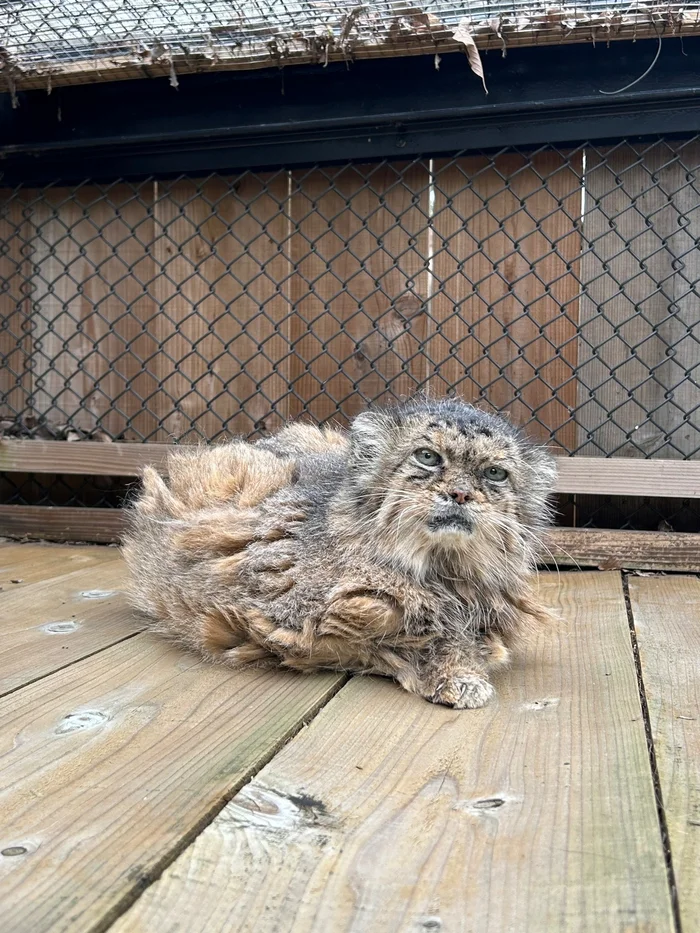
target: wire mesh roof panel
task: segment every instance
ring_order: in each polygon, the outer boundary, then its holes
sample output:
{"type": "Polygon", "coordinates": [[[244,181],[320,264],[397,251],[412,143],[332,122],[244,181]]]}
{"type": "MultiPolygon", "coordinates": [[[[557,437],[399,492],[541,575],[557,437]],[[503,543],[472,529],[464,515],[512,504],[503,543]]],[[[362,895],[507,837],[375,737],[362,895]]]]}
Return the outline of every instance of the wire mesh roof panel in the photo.
{"type": "Polygon", "coordinates": [[[0,68],[8,90],[60,84],[168,74],[173,84],[181,72],[264,66],[455,50],[464,47],[454,35],[460,23],[480,48],[590,41],[700,32],[700,3],[585,0],[558,3],[541,0],[415,0],[374,0],[360,5],[356,0],[109,0],[0,0],[0,68]]]}

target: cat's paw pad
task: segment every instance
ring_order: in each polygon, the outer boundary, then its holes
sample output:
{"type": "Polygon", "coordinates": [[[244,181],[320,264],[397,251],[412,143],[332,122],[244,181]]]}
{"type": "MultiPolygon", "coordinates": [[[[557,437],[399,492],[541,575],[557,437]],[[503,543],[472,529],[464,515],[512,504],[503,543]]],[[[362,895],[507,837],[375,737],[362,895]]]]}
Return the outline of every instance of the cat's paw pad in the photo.
{"type": "Polygon", "coordinates": [[[495,697],[495,691],[491,683],[485,678],[477,674],[464,674],[450,677],[440,683],[431,698],[432,702],[453,707],[457,709],[476,709],[484,706],[495,697]]]}

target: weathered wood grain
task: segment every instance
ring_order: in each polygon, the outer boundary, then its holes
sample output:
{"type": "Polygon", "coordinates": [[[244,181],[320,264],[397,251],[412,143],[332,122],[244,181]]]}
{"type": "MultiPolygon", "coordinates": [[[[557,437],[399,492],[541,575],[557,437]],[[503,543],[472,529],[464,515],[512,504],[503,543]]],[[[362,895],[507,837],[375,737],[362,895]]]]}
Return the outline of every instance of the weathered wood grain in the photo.
{"type": "Polygon", "coordinates": [[[0,505],[0,535],[23,537],[53,541],[86,541],[100,543],[111,543],[119,540],[125,525],[124,511],[120,509],[0,505]]]}
{"type": "Polygon", "coordinates": [[[284,357],[290,352],[283,333],[292,309],[282,287],[288,282],[291,270],[286,251],[290,233],[287,172],[256,174],[246,172],[235,178],[184,179],[157,181],[154,209],[157,236],[153,250],[159,273],[152,287],[160,310],[149,329],[160,348],[149,367],[157,382],[148,406],[159,421],[157,440],[214,438],[226,432],[247,434],[280,426],[287,413],[284,357]]]}
{"type": "Polygon", "coordinates": [[[27,254],[31,259],[30,271],[32,358],[27,364],[31,373],[34,412],[55,425],[68,422],[87,431],[100,427],[113,436],[149,437],[148,400],[154,378],[145,371],[144,360],[150,360],[152,340],[148,325],[157,311],[149,289],[155,270],[151,248],[154,234],[152,181],[133,184],[81,185],[76,190],[54,187],[27,194],[31,207],[27,212],[27,254]]]}
{"type": "MultiPolygon", "coordinates": [[[[143,626],[128,607],[124,591],[127,575],[123,560],[103,562],[37,583],[6,588],[0,595],[0,696],[8,693],[27,683],[37,680],[86,656],[116,643],[139,631],[143,626]]],[[[71,570],[72,563],[64,556],[64,570],[71,570]]]]}
{"type": "Polygon", "coordinates": [[[434,161],[435,209],[432,225],[434,246],[430,266],[435,279],[430,316],[438,324],[427,351],[436,364],[432,385],[438,394],[455,390],[469,401],[482,400],[488,406],[509,412],[517,421],[528,424],[535,435],[567,452],[576,449],[576,426],[571,414],[576,402],[577,322],[580,285],[574,269],[582,247],[577,221],[581,197],[581,156],[543,151],[532,155],[503,154],[494,158],[473,156],[434,161]]]}
{"type": "Polygon", "coordinates": [[[117,548],[93,546],[67,547],[59,544],[0,542],[0,585],[7,596],[13,590],[54,577],[61,576],[79,569],[85,569],[120,560],[117,548]],[[21,580],[21,583],[12,583],[13,580],[21,580]]]}
{"type": "Polygon", "coordinates": [[[700,666],[700,627],[697,622],[700,603],[700,580],[694,577],[673,576],[646,578],[631,577],[629,581],[630,597],[648,707],[666,822],[669,834],[673,866],[679,901],[682,930],[689,931],[700,929],[700,666]]]}
{"type": "Polygon", "coordinates": [[[5,933],[62,933],[104,929],[110,917],[124,907],[162,866],[318,706],[322,705],[342,680],[338,675],[298,676],[262,671],[234,672],[206,664],[150,636],[140,635],[0,700],[0,794],[4,819],[0,835],[0,909],[5,933]]]}
{"type": "Polygon", "coordinates": [[[663,140],[655,145],[628,143],[607,149],[586,149],[585,196],[582,224],[584,250],[581,262],[581,281],[585,291],[581,299],[578,419],[580,447],[585,454],[620,454],[639,457],[651,454],[673,458],[694,453],[700,442],[700,417],[696,409],[697,385],[697,338],[700,333],[700,313],[692,284],[700,274],[700,259],[696,245],[700,231],[700,194],[691,180],[700,165],[700,144],[696,141],[677,143],[672,152],[663,140]]]}
{"type": "Polygon", "coordinates": [[[343,169],[299,170],[292,172],[291,217],[295,232],[290,241],[291,255],[296,273],[289,286],[295,312],[290,329],[293,355],[290,364],[292,386],[291,415],[309,412],[315,420],[350,417],[364,407],[367,398],[387,402],[412,394],[424,384],[429,364],[421,347],[427,332],[426,301],[428,285],[428,174],[423,164],[397,162],[390,165],[356,164],[343,169]]]}
{"type": "Polygon", "coordinates": [[[0,439],[0,470],[11,472],[105,476],[138,476],[145,466],[162,467],[174,445],[149,443],[107,443],[92,441],[74,442],[0,439]]]}
{"type": "Polygon", "coordinates": [[[549,531],[545,539],[546,548],[542,556],[542,564],[555,563],[560,566],[597,567],[604,570],[637,569],[700,572],[700,535],[691,533],[629,531],[565,528],[556,528],[549,531]]]}
{"type": "Polygon", "coordinates": [[[544,933],[588,930],[672,933],[673,920],[623,593],[618,574],[570,574],[544,579],[546,598],[560,607],[564,620],[541,635],[525,658],[499,679],[499,702],[479,711],[457,712],[428,705],[385,681],[357,678],[344,688],[311,725],[258,774],[113,928],[115,933],[175,930],[248,933],[445,930],[451,933],[544,933]]]}
{"type": "Polygon", "coordinates": [[[0,242],[3,248],[0,254],[0,319],[2,323],[0,334],[0,417],[13,419],[19,414],[25,412],[32,379],[28,362],[31,356],[32,342],[32,332],[30,319],[31,305],[31,291],[28,280],[30,265],[30,254],[27,248],[28,227],[26,218],[27,198],[25,189],[5,189],[0,190],[0,242]]]}

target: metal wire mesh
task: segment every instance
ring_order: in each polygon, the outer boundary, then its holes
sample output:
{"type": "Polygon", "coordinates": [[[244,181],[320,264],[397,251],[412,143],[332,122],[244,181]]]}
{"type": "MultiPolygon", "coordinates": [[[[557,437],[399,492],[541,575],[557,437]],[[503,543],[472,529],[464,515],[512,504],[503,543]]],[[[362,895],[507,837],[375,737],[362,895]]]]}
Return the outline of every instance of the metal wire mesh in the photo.
{"type": "MultiPolygon", "coordinates": [[[[0,431],[16,437],[181,442],[269,432],[291,417],[344,421],[370,402],[385,402],[421,391],[456,394],[514,418],[562,454],[690,458],[700,450],[700,301],[700,135],[689,139],[580,145],[565,150],[552,146],[426,158],[199,178],[153,179],[4,190],[0,218],[0,362],[0,431]]],[[[10,488],[9,501],[37,501],[37,476],[10,488]]],[[[80,500],[72,480],[67,491],[50,493],[67,504],[80,500]]]]}
{"type": "Polygon", "coordinates": [[[698,4],[682,0],[649,0],[629,3],[618,0],[575,0],[553,4],[540,0],[423,0],[418,4],[408,0],[267,0],[49,0],[0,0],[0,77],[13,95],[19,89],[129,77],[168,75],[175,86],[178,74],[201,70],[274,65],[393,54],[425,53],[461,48],[452,35],[462,22],[481,48],[503,49],[521,45],[650,37],[698,32],[698,4]]]}

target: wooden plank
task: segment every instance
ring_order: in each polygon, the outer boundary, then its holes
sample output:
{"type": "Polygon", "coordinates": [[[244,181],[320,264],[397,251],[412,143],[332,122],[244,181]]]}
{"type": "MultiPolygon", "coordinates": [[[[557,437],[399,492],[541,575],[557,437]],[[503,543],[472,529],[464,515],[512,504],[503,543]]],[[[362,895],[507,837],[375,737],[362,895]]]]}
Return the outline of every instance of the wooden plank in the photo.
{"type": "MultiPolygon", "coordinates": [[[[563,493],[613,495],[662,496],[673,498],[694,498],[700,496],[700,461],[662,460],[656,459],[577,457],[557,457],[558,474],[557,491],[563,493]]],[[[61,441],[26,441],[0,438],[0,470],[11,472],[119,476],[138,476],[146,465],[163,468],[172,444],[107,444],[91,441],[70,443],[61,441]]]]}
{"type": "Polygon", "coordinates": [[[153,319],[151,331],[160,348],[148,366],[159,384],[148,404],[160,424],[156,440],[214,438],[226,432],[248,434],[280,426],[288,412],[284,360],[290,351],[283,330],[292,310],[285,292],[291,269],[286,253],[289,230],[287,172],[244,174],[236,178],[182,179],[158,183],[155,213],[158,234],[154,249],[159,274],[153,289],[161,312],[153,319]]]}
{"type": "Polygon", "coordinates": [[[669,498],[695,498],[700,496],[700,461],[651,459],[643,460],[630,457],[600,458],[590,456],[582,457],[557,458],[558,471],[557,492],[612,496],[661,496],[669,498]]]}
{"type": "Polygon", "coordinates": [[[431,302],[431,318],[438,323],[427,352],[436,363],[433,384],[438,394],[454,390],[471,402],[480,400],[499,411],[506,411],[540,438],[568,452],[575,450],[576,430],[571,412],[576,402],[575,370],[577,362],[576,327],[580,286],[574,269],[580,252],[580,237],[581,155],[568,158],[558,152],[544,152],[529,156],[511,154],[498,156],[494,162],[484,156],[435,161],[434,243],[430,263],[435,282],[431,302]]]}
{"type": "Polygon", "coordinates": [[[148,635],[139,635],[0,700],[0,776],[3,804],[2,850],[18,852],[0,861],[3,878],[0,900],[4,933],[79,933],[105,927],[194,835],[257,768],[343,683],[339,675],[304,676],[257,670],[236,672],[202,662],[148,635]]]}
{"type": "MultiPolygon", "coordinates": [[[[696,346],[700,331],[700,318],[692,284],[700,278],[700,259],[695,245],[700,234],[700,196],[692,180],[700,167],[700,145],[693,141],[663,142],[654,144],[627,144],[586,150],[585,192],[582,225],[584,249],[580,263],[583,292],[581,296],[579,394],[576,418],[579,425],[578,449],[585,454],[675,458],[693,454],[700,442],[700,416],[696,410],[698,374],[696,346]]],[[[606,523],[612,506],[598,495],[578,504],[578,516],[582,524],[594,513],[599,523],[606,523]]],[[[614,503],[615,516],[633,516],[645,508],[641,500],[632,495],[623,503],[614,503]]]]}
{"type": "Polygon", "coordinates": [[[346,930],[430,930],[537,933],[554,930],[673,931],[672,912],[623,593],[618,574],[570,574],[544,581],[546,598],[560,609],[565,621],[540,635],[524,659],[499,679],[499,701],[479,711],[465,713],[432,706],[385,681],[356,677],[322,712],[317,719],[248,784],[113,928],[114,933],[185,929],[190,933],[346,930]]]}
{"type": "Polygon", "coordinates": [[[654,144],[630,144],[586,150],[585,205],[582,224],[585,249],[581,262],[582,285],[578,423],[580,447],[585,454],[676,457],[693,454],[700,444],[700,414],[697,410],[697,340],[700,335],[700,312],[693,285],[700,277],[700,256],[696,247],[700,231],[700,194],[692,179],[700,167],[700,144],[696,141],[671,143],[664,141],[654,144]]]}
{"type": "Polygon", "coordinates": [[[124,512],[120,509],[0,505],[0,535],[58,541],[70,541],[104,543],[112,543],[118,540],[124,528],[124,512]]]}
{"type": "Polygon", "coordinates": [[[429,366],[422,347],[427,331],[426,301],[428,294],[428,174],[424,164],[396,163],[293,171],[291,210],[295,233],[291,240],[295,275],[290,288],[296,314],[290,333],[294,355],[291,366],[293,387],[291,415],[307,412],[319,423],[340,416],[341,422],[365,407],[366,401],[389,402],[412,394],[425,384],[429,366]]]}
{"type": "Polygon", "coordinates": [[[700,572],[700,535],[692,533],[600,530],[594,529],[556,528],[547,533],[545,543],[548,550],[543,556],[542,564],[555,563],[562,566],[595,567],[609,570],[630,569],[662,570],[692,572],[700,572]]]}
{"type": "Polygon", "coordinates": [[[64,474],[102,476],[138,476],[145,466],[162,467],[169,453],[173,448],[172,444],[130,443],[105,443],[97,441],[83,441],[77,442],[0,439],[0,470],[11,472],[64,474]]]}
{"type": "MultiPolygon", "coordinates": [[[[46,676],[88,655],[121,641],[142,629],[144,624],[138,621],[127,605],[123,590],[128,572],[120,559],[64,574],[39,583],[11,588],[0,594],[0,695],[6,694],[25,684],[46,676]]],[[[71,565],[67,554],[64,558],[64,568],[71,565]]]]}
{"type": "Polygon", "coordinates": [[[682,930],[700,930],[700,672],[697,660],[700,655],[700,628],[697,623],[700,606],[700,582],[697,578],[675,577],[629,578],[629,591],[645,689],[664,811],[670,842],[675,881],[677,887],[682,930]]]}
{"type": "Polygon", "coordinates": [[[0,544],[0,586],[6,593],[16,588],[21,589],[28,585],[71,572],[75,570],[96,567],[119,560],[119,553],[116,548],[95,546],[67,547],[63,545],[42,543],[38,544],[7,542],[0,544]],[[12,584],[12,580],[23,582],[12,584]]]}

